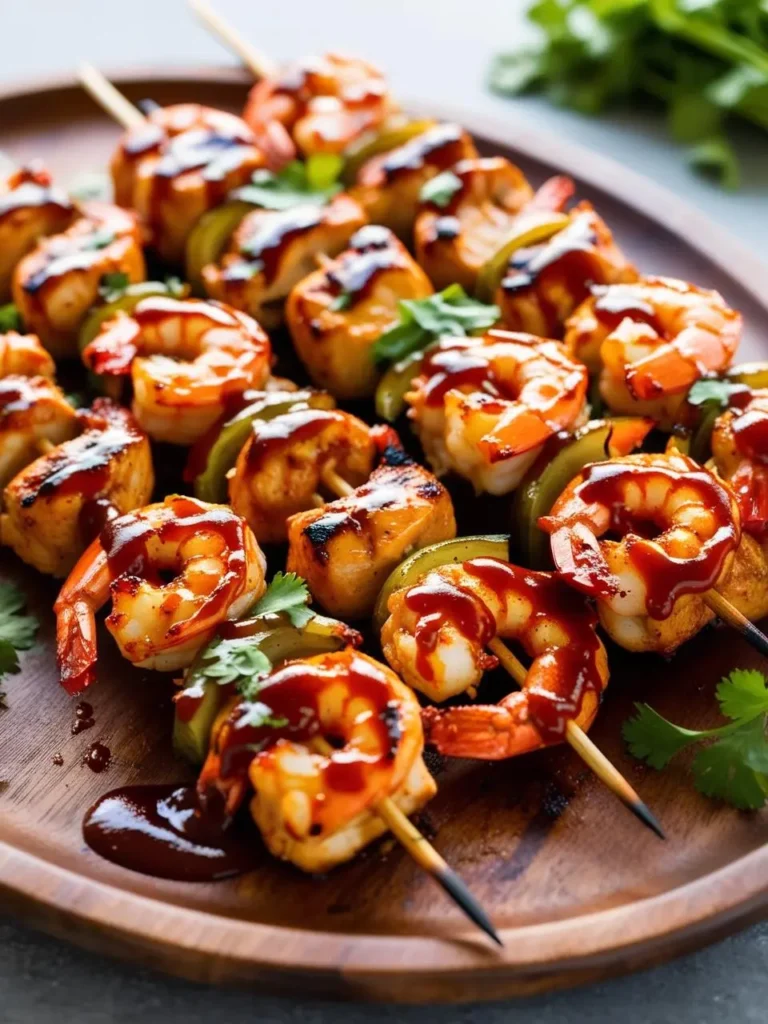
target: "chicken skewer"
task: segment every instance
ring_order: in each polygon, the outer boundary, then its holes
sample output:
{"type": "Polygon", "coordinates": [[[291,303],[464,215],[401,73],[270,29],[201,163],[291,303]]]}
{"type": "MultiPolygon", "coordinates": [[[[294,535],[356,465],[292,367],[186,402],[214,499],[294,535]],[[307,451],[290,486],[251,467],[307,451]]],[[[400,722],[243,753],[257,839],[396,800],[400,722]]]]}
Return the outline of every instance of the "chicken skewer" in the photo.
{"type": "Polygon", "coordinates": [[[189,6],[201,23],[222,41],[224,45],[235,53],[256,79],[275,77],[279,70],[277,64],[267,55],[258,49],[246,39],[219,13],[205,0],[189,0],[189,6]]]}
{"type": "MultiPolygon", "coordinates": [[[[566,728],[566,740],[598,777],[641,821],[661,838],[666,838],[654,815],[627,781],[575,722],[570,720],[566,728]]],[[[494,637],[487,645],[498,658],[502,666],[522,686],[526,677],[526,670],[498,637],[494,637]]],[[[322,472],[322,480],[326,487],[344,498],[354,492],[354,488],[335,471],[333,465],[327,465],[322,472]]]]}

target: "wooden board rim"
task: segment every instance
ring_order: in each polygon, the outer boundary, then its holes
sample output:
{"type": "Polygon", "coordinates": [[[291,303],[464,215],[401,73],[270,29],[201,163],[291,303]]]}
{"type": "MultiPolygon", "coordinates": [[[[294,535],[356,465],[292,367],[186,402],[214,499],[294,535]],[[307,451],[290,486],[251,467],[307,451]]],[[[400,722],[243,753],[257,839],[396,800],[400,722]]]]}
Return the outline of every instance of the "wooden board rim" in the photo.
{"type": "MultiPolygon", "coordinates": [[[[492,998],[570,984],[644,966],[701,945],[763,916],[768,912],[768,847],[762,848],[684,886],[623,906],[543,924],[501,930],[506,949],[498,953],[462,925],[454,941],[428,936],[347,935],[283,928],[227,918],[148,899],[79,875],[0,840],[0,887],[7,907],[21,911],[46,929],[100,949],[99,938],[109,935],[123,954],[152,963],[145,950],[178,954],[178,974],[211,980],[268,981],[274,988],[303,978],[313,993],[391,999],[391,977],[398,976],[397,998],[438,1001],[492,998]],[[286,944],[295,959],[285,962],[286,944]]],[[[463,115],[459,110],[428,106],[431,116],[460,121],[474,134],[569,172],[668,230],[728,273],[738,265],[740,283],[768,313],[764,287],[768,271],[751,251],[671,192],[611,159],[545,133],[521,120],[463,115]]],[[[151,81],[222,84],[248,82],[248,75],[236,68],[142,68],[110,72],[114,83],[137,86],[151,81]]],[[[78,87],[72,75],[43,77],[0,89],[0,102],[78,87]]],[[[413,112],[428,112],[424,104],[408,103],[413,112]]]]}

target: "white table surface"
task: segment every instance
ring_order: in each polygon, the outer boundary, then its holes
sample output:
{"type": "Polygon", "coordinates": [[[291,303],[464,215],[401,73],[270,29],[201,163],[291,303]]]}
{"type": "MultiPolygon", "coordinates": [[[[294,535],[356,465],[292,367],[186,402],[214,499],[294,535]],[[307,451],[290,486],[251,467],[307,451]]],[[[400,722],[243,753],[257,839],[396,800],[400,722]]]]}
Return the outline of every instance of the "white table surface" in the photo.
{"type": "MultiPolygon", "coordinates": [[[[259,999],[258,995],[204,989],[79,952],[8,921],[0,921],[0,1023],[51,1021],[233,1022],[242,1021],[350,1024],[355,1021],[500,1023],[508,1020],[555,1024],[580,1021],[638,1024],[704,1024],[711,1021],[763,1024],[768,1016],[768,926],[758,927],[711,949],[638,976],[534,1000],[476,1008],[413,1010],[326,1006],[294,1000],[259,999]]],[[[386,68],[398,95],[459,105],[474,113],[523,116],[551,131],[608,154],[664,184],[726,226],[768,261],[768,140],[747,129],[737,134],[744,165],[744,188],[732,195],[691,174],[657,118],[621,115],[595,120],[550,107],[535,97],[508,101],[489,95],[484,86],[490,55],[526,35],[523,0],[259,0],[216,0],[259,46],[278,58],[331,49],[361,54],[386,68]]],[[[231,59],[188,14],[182,0],[0,0],[0,83],[71,70],[81,58],[105,67],[223,64],[231,59]]]]}

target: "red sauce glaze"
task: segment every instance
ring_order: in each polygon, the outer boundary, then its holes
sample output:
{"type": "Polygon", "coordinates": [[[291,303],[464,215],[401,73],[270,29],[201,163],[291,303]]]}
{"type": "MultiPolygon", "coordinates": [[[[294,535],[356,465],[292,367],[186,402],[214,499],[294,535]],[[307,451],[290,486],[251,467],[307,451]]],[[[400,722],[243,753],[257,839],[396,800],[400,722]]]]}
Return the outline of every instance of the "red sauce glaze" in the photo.
{"type": "MultiPolygon", "coordinates": [[[[670,615],[677,599],[684,594],[705,592],[716,582],[728,554],[737,547],[740,531],[734,520],[729,495],[712,475],[691,462],[691,468],[684,473],[659,466],[630,465],[616,461],[594,464],[585,468],[582,481],[573,495],[587,506],[593,502],[609,511],[610,521],[606,531],[624,537],[630,561],[646,583],[646,610],[652,618],[665,619],[670,615]],[[660,477],[669,479],[673,485],[698,492],[701,502],[715,517],[716,529],[711,539],[701,545],[698,555],[684,560],[673,558],[657,545],[649,542],[648,535],[667,530],[670,524],[667,520],[650,516],[641,517],[629,511],[624,504],[626,483],[630,480],[642,489],[660,477]]],[[[606,593],[605,587],[610,581],[596,573],[593,593],[606,593]]],[[[590,548],[585,553],[593,562],[597,552],[590,548]]],[[[616,593],[618,585],[614,582],[610,592],[616,593]]]]}
{"type": "Polygon", "coordinates": [[[221,506],[209,506],[192,498],[177,496],[166,500],[166,505],[157,510],[151,519],[136,513],[128,513],[107,523],[100,536],[101,544],[106,554],[112,580],[112,591],[134,591],[138,576],[159,587],[165,584],[159,574],[160,566],[154,565],[149,553],[149,542],[156,537],[160,543],[177,546],[194,535],[212,533],[223,539],[226,550],[220,555],[226,566],[215,589],[207,597],[197,614],[210,618],[223,613],[239,593],[246,577],[245,525],[243,520],[228,508],[221,506]]]}
{"type": "Polygon", "coordinates": [[[280,211],[256,211],[252,214],[248,214],[244,222],[245,236],[239,247],[239,253],[244,259],[233,262],[225,266],[222,271],[223,280],[248,280],[254,273],[262,271],[267,284],[272,283],[277,275],[284,250],[293,239],[323,223],[324,217],[323,209],[316,205],[299,205],[280,211]]]}
{"type": "Polygon", "coordinates": [[[250,472],[257,472],[262,468],[266,460],[277,452],[317,436],[333,423],[343,423],[346,414],[332,410],[312,409],[310,408],[284,414],[269,420],[253,420],[253,435],[247,453],[247,465],[250,472]]]}
{"type": "Polygon", "coordinates": [[[420,375],[427,380],[423,390],[427,406],[437,407],[442,405],[445,394],[453,388],[461,389],[468,386],[475,390],[481,390],[495,397],[501,396],[502,392],[501,382],[497,377],[489,360],[483,353],[482,344],[468,349],[466,339],[460,339],[455,342],[445,342],[428,352],[422,363],[420,375]]]}
{"type": "Polygon", "coordinates": [[[278,727],[249,725],[246,718],[251,704],[243,702],[234,709],[218,740],[218,752],[221,758],[221,777],[225,779],[245,776],[254,757],[270,760],[270,750],[282,741],[307,742],[316,737],[328,738],[335,749],[327,757],[322,772],[326,788],[339,792],[357,792],[363,789],[371,766],[385,766],[394,761],[401,737],[399,707],[394,701],[385,671],[353,651],[318,662],[297,661],[288,663],[268,677],[258,695],[258,702],[266,705],[272,718],[285,723],[278,727]],[[343,685],[350,701],[360,697],[372,706],[379,739],[375,752],[367,752],[347,743],[348,738],[341,733],[329,736],[330,726],[320,718],[320,704],[328,689],[335,684],[343,685]]]}
{"type": "Polygon", "coordinates": [[[90,745],[84,754],[82,763],[95,773],[100,774],[109,768],[112,762],[112,757],[110,749],[101,742],[97,741],[90,745]]]}
{"type": "Polygon", "coordinates": [[[65,216],[75,211],[72,202],[63,190],[53,187],[50,174],[36,161],[14,173],[7,182],[8,190],[0,194],[0,217],[23,208],[50,206],[57,209],[65,216]]]}
{"type": "Polygon", "coordinates": [[[462,145],[463,131],[459,125],[447,123],[432,128],[396,149],[391,151],[378,166],[386,182],[390,182],[399,174],[405,171],[418,170],[427,165],[443,169],[450,167],[466,154],[462,145]]]}
{"type": "Polygon", "coordinates": [[[407,266],[406,258],[399,243],[391,231],[378,225],[367,225],[359,230],[350,241],[349,251],[341,255],[334,265],[327,270],[326,276],[336,294],[344,294],[355,300],[361,298],[371,287],[376,278],[381,272],[398,268],[404,270],[407,266]]]}
{"type": "Polygon", "coordinates": [[[40,498],[78,494],[87,501],[97,499],[109,484],[111,463],[134,445],[144,443],[145,437],[130,412],[107,399],[96,399],[90,410],[81,410],[77,416],[85,429],[81,435],[57,448],[33,465],[34,472],[25,476],[25,493],[21,501],[22,507],[29,508],[40,498]]]}
{"type": "Polygon", "coordinates": [[[254,866],[253,854],[235,835],[224,831],[224,817],[214,809],[213,799],[208,801],[205,811],[199,806],[195,787],[162,786],[131,786],[111,791],[100,798],[86,814],[83,824],[83,836],[90,849],[103,858],[121,867],[155,877],[190,882],[211,882],[246,872],[254,866]]]}
{"type": "Polygon", "coordinates": [[[663,333],[652,304],[643,300],[637,292],[636,287],[631,284],[616,284],[605,286],[595,286],[592,291],[596,299],[594,306],[595,316],[600,323],[611,331],[615,330],[624,319],[628,317],[633,321],[649,324],[659,335],[663,333]]]}
{"type": "Polygon", "coordinates": [[[768,466],[768,411],[759,408],[751,409],[747,408],[744,412],[734,417],[731,425],[737,449],[745,456],[753,461],[768,466]]]}
{"type": "Polygon", "coordinates": [[[75,713],[75,721],[71,728],[72,735],[77,735],[91,728],[95,725],[95,719],[93,713],[93,707],[87,702],[83,701],[76,706],[75,713]]]}
{"type": "Polygon", "coordinates": [[[549,281],[553,281],[555,294],[567,293],[571,298],[570,307],[574,308],[589,295],[591,284],[604,280],[604,271],[595,249],[598,240],[591,211],[574,217],[572,223],[544,244],[518,249],[511,257],[506,274],[501,283],[502,290],[509,297],[527,297],[533,290],[551,335],[555,334],[560,325],[562,312],[549,296],[549,281]]]}
{"type": "Polygon", "coordinates": [[[79,513],[79,529],[82,541],[85,546],[91,543],[101,532],[106,524],[119,515],[119,511],[107,497],[99,497],[85,501],[79,513]]]}
{"type": "Polygon", "coordinates": [[[484,603],[470,591],[443,580],[416,586],[409,590],[405,598],[405,605],[419,617],[415,632],[417,652],[416,669],[424,679],[430,680],[434,678],[434,672],[429,659],[436,649],[440,628],[446,621],[451,623],[460,633],[478,644],[485,645],[496,633],[495,619],[484,603]]]}

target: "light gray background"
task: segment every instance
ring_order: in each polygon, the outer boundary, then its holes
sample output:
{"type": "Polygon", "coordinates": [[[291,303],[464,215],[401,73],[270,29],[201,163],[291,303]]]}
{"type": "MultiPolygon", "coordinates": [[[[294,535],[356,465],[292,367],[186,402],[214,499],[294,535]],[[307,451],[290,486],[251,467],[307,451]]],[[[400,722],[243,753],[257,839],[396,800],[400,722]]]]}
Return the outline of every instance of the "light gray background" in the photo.
{"type": "MultiPolygon", "coordinates": [[[[581,1021],[639,1024],[708,1024],[712,1022],[765,1022],[768,1017],[768,925],[760,926],[708,950],[643,974],[576,991],[512,1003],[429,1011],[331,1005],[260,998],[258,994],[206,989],[94,957],[0,918],[0,1022],[58,1021],[99,1022],[211,1021],[298,1022],[454,1022],[496,1024],[508,1020],[554,1024],[581,1021]]],[[[529,117],[536,124],[608,154],[664,184],[704,210],[768,260],[768,140],[748,130],[737,133],[746,176],[742,190],[733,196],[691,175],[659,122],[651,117],[613,117],[595,121],[549,107],[535,98],[506,102],[485,93],[484,80],[490,53],[526,36],[521,0],[266,0],[216,0],[259,46],[279,58],[329,49],[358,53],[386,67],[398,95],[462,105],[471,112],[529,117]]],[[[230,58],[186,13],[184,0],[0,0],[0,83],[68,70],[81,58],[106,67],[227,62],[230,58]]]]}

